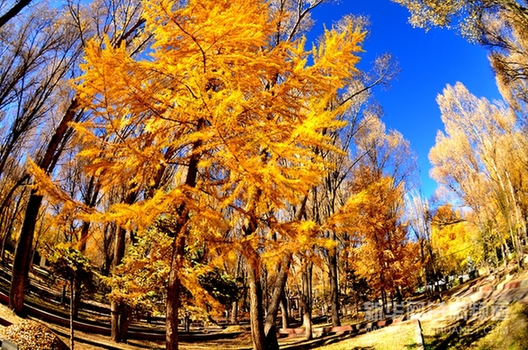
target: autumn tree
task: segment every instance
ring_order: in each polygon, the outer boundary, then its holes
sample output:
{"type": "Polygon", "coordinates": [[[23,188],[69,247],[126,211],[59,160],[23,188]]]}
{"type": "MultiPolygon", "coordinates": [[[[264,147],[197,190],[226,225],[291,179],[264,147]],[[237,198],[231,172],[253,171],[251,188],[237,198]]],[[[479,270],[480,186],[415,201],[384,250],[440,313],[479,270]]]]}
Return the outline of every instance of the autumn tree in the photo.
{"type": "Polygon", "coordinates": [[[420,248],[420,264],[423,268],[422,281],[424,286],[434,283],[438,275],[438,263],[437,258],[433,251],[432,239],[434,207],[430,204],[428,200],[424,199],[421,193],[411,191],[406,196],[405,214],[409,228],[420,248]]]}
{"type": "Polygon", "coordinates": [[[427,29],[436,26],[441,27],[456,28],[471,39],[480,40],[482,36],[487,34],[487,25],[486,21],[490,16],[494,16],[502,12],[506,12],[517,17],[519,22],[528,27],[528,9],[525,1],[505,0],[451,0],[447,1],[425,0],[394,0],[392,1],[406,7],[411,12],[410,23],[415,26],[422,27],[427,29]]]}
{"type": "Polygon", "coordinates": [[[261,350],[265,345],[261,271],[265,264],[280,264],[288,250],[295,250],[313,234],[312,225],[284,221],[279,214],[285,206],[300,203],[302,197],[324,175],[326,163],[313,149],[333,150],[322,130],[332,130],[344,124],[335,118],[347,108],[347,103],[332,109],[327,108],[356,71],[354,67],[364,33],[350,20],[345,20],[333,29],[327,31],[311,52],[304,49],[305,39],[300,36],[271,45],[275,26],[283,17],[266,4],[250,1],[190,3],[181,8],[175,3],[144,2],[146,31],[153,33],[155,43],[149,56],[134,58],[123,46],[114,47],[107,41],[103,48],[92,41],[86,51],[85,73],[79,81],[80,103],[94,114],[88,122],[75,124],[75,128],[91,146],[80,153],[80,157],[92,160],[89,172],[106,175],[103,187],[125,182],[140,196],[135,204],[115,204],[105,213],[89,215],[91,219],[114,220],[122,227],[134,230],[139,234],[160,218],[174,218],[163,229],[173,241],[167,289],[167,349],[177,348],[178,298],[184,278],[184,251],[194,241],[212,241],[221,227],[232,227],[233,237],[229,246],[244,253],[248,267],[251,307],[251,322],[254,347],[261,350]],[[174,169],[172,180],[148,197],[144,195],[159,169],[166,165],[174,169]],[[217,208],[230,208],[236,213],[229,223],[225,221],[217,208]],[[165,150],[173,150],[168,158],[165,150]]]}
{"type": "Polygon", "coordinates": [[[460,211],[455,211],[451,205],[445,205],[438,208],[433,218],[433,227],[431,240],[432,244],[432,248],[437,257],[439,270],[435,280],[443,279],[445,275],[463,274],[468,272],[468,261],[472,261],[473,265],[480,265],[484,257],[485,252],[482,248],[481,237],[478,233],[478,227],[473,224],[470,220],[466,220],[462,215],[460,211]]]}
{"type": "MultiPolygon", "coordinates": [[[[341,153],[318,151],[332,166],[331,170],[325,175],[325,179],[316,187],[312,188],[308,201],[307,217],[323,227],[331,217],[337,213],[347,200],[349,194],[346,188],[346,182],[350,180],[354,168],[366,154],[364,149],[354,148],[354,144],[357,140],[363,126],[363,120],[370,110],[378,109],[375,101],[373,92],[374,88],[389,88],[391,79],[399,72],[397,64],[389,53],[376,58],[371,70],[367,72],[360,72],[354,78],[347,90],[341,93],[335,104],[349,103],[349,108],[339,118],[347,122],[345,127],[333,132],[327,131],[332,140],[333,146],[341,150],[341,153]]],[[[323,253],[329,273],[330,299],[332,324],[336,326],[340,325],[340,293],[339,269],[340,253],[342,248],[338,242],[346,242],[349,238],[346,234],[341,236],[326,228],[322,235],[335,243],[324,247],[319,247],[323,253]]],[[[368,20],[363,17],[354,17],[355,22],[364,26],[368,26],[368,20]]],[[[310,273],[305,273],[307,279],[311,280],[310,273]]],[[[308,327],[308,323],[304,317],[304,327],[308,327]]],[[[311,263],[307,261],[305,266],[309,269],[311,263]]],[[[310,295],[310,286],[306,292],[310,295]]]]}
{"type": "MultiPolygon", "coordinates": [[[[362,218],[355,216],[354,211],[349,205],[360,192],[367,189],[371,184],[377,182],[379,177],[387,177],[392,179],[394,189],[398,188],[404,194],[404,186],[412,184],[414,179],[415,159],[408,142],[398,132],[392,131],[387,132],[384,125],[377,116],[379,109],[371,109],[366,111],[364,118],[360,121],[357,132],[353,140],[353,153],[359,155],[354,165],[352,175],[347,180],[347,185],[346,189],[349,193],[340,209],[329,219],[329,223],[338,223],[335,229],[344,237],[350,237],[345,242],[343,261],[350,262],[355,271],[359,271],[358,263],[355,259],[361,234],[356,225],[367,225],[374,224],[370,221],[361,222],[362,218]],[[354,188],[353,192],[349,188],[354,188]]],[[[386,217],[373,217],[372,220],[378,222],[378,226],[392,214],[392,218],[386,223],[403,223],[402,212],[402,202],[385,203],[373,201],[372,206],[385,205],[392,206],[392,211],[385,211],[386,217]]],[[[395,228],[386,230],[402,237],[399,239],[406,239],[407,228],[401,230],[397,233],[395,228]]],[[[383,206],[377,209],[384,212],[383,206]]]]}
{"type": "Polygon", "coordinates": [[[528,97],[527,99],[528,83],[528,44],[526,40],[528,33],[528,24],[520,22],[515,16],[508,12],[504,12],[489,22],[492,33],[488,36],[495,38],[500,38],[501,49],[493,50],[489,57],[492,66],[496,74],[498,87],[503,97],[510,107],[517,111],[526,126],[526,120],[528,97]]]}
{"type": "Polygon", "coordinates": [[[51,250],[49,258],[52,272],[58,277],[60,277],[67,281],[70,289],[70,349],[74,349],[74,332],[73,321],[77,317],[78,305],[74,305],[76,300],[80,300],[80,295],[82,292],[87,293],[91,293],[95,290],[94,273],[90,261],[79,251],[70,247],[62,245],[58,245],[51,250]],[[79,296],[75,297],[76,293],[79,296]]]}
{"type": "Polygon", "coordinates": [[[39,152],[39,145],[48,135],[47,124],[50,115],[58,111],[60,104],[52,100],[57,97],[57,93],[63,86],[65,76],[79,55],[79,51],[75,44],[74,30],[60,26],[62,19],[60,10],[38,7],[32,11],[22,16],[0,30],[0,36],[3,43],[0,68],[0,120],[3,126],[0,136],[0,181],[2,182],[0,198],[0,226],[4,235],[4,241],[9,238],[15,217],[21,216],[27,200],[26,191],[22,186],[27,184],[29,179],[22,160],[39,152]]]}
{"type": "Polygon", "coordinates": [[[415,245],[408,239],[407,226],[403,219],[403,182],[396,186],[394,180],[389,176],[384,176],[365,167],[360,167],[350,188],[351,196],[342,210],[338,225],[343,225],[342,229],[355,233],[356,244],[349,250],[353,259],[352,263],[357,274],[366,279],[369,285],[382,300],[384,313],[386,312],[390,295],[392,300],[396,295],[401,301],[404,289],[414,284],[417,258],[419,253],[415,245]]]}
{"type": "Polygon", "coordinates": [[[474,97],[462,84],[458,83],[455,87],[448,86],[438,98],[446,133],[439,133],[435,144],[430,153],[430,159],[433,165],[431,175],[463,204],[471,208],[476,216],[476,224],[484,238],[494,232],[498,244],[506,245],[505,237],[514,248],[518,256],[522,256],[523,239],[526,235],[525,208],[526,199],[522,190],[526,185],[520,173],[524,169],[526,149],[526,142],[516,114],[503,105],[490,103],[487,99],[474,97]],[[490,223],[494,228],[490,232],[490,223]],[[496,225],[500,224],[501,229],[496,225]]]}
{"type": "MultiPolygon", "coordinates": [[[[10,153],[34,157],[35,152],[39,163],[45,169],[53,167],[57,160],[51,155],[61,148],[61,142],[56,138],[45,139],[52,133],[45,127],[50,115],[63,113],[64,104],[53,100],[64,94],[63,90],[67,75],[78,58],[80,53],[74,30],[67,26],[63,26],[63,18],[59,12],[53,9],[46,10],[36,11],[18,23],[11,23],[12,30],[16,31],[20,30],[22,34],[20,38],[23,42],[13,45],[10,59],[2,62],[16,69],[9,73],[14,84],[8,84],[9,89],[5,89],[6,96],[16,96],[4,109],[5,121],[9,123],[10,128],[2,146],[2,167],[10,153]],[[20,143],[29,141],[35,147],[28,153],[20,143]],[[37,140],[44,143],[53,144],[55,147],[42,150],[37,140]],[[42,139],[33,138],[39,126],[41,130],[42,139]],[[27,56],[22,52],[28,48],[27,56]]],[[[42,198],[31,192],[26,200],[24,209],[20,208],[24,214],[16,250],[14,255],[9,305],[18,313],[22,312],[23,295],[30,263],[33,243],[33,236],[42,198]]],[[[14,189],[26,182],[30,178],[23,172],[20,178],[16,180],[4,198],[3,208],[8,205],[14,189]]]]}

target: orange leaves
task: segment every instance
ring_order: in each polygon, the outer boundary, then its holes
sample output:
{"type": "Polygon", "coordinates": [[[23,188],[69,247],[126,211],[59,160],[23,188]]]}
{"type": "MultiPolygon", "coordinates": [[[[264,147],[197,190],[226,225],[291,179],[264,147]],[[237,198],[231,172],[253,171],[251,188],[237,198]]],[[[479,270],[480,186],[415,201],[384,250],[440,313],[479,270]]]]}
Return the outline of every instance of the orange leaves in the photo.
{"type": "Polygon", "coordinates": [[[407,280],[403,283],[403,276],[411,276],[416,269],[413,265],[418,251],[407,241],[407,229],[402,216],[402,204],[403,185],[395,186],[394,179],[369,173],[367,169],[361,173],[357,173],[351,196],[342,209],[332,220],[339,229],[351,235],[355,240],[354,247],[349,248],[353,256],[352,263],[358,274],[368,279],[371,286],[376,290],[392,290],[397,286],[407,285],[407,280]]]}

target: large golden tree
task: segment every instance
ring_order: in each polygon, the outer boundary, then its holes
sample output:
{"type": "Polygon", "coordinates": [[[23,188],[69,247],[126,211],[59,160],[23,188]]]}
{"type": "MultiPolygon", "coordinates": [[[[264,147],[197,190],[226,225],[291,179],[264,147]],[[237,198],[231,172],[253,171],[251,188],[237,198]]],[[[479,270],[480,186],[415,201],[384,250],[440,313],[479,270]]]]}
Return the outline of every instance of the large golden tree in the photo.
{"type": "Polygon", "coordinates": [[[183,278],[185,248],[192,243],[223,239],[219,231],[239,232],[230,236],[231,247],[244,252],[249,270],[253,348],[264,349],[266,341],[263,324],[261,270],[268,258],[282,261],[275,248],[278,240],[298,242],[284,246],[291,250],[302,249],[302,242],[308,242],[312,226],[285,222],[280,213],[289,205],[299,204],[310,188],[316,185],[329,166],[313,149],[333,151],[326,132],[343,126],[336,117],[344,112],[350,103],[346,98],[337,103],[337,97],[356,74],[357,55],[365,33],[350,19],[346,19],[324,34],[311,50],[305,49],[305,40],[294,27],[288,36],[278,30],[291,20],[295,23],[294,7],[278,7],[269,2],[248,0],[226,1],[188,1],[184,5],[170,1],[144,1],[146,30],[152,33],[154,42],[148,55],[134,58],[122,47],[112,47],[109,42],[103,48],[94,43],[87,47],[83,75],[78,83],[82,106],[94,114],[90,120],[75,126],[86,146],[79,156],[89,160],[88,172],[102,177],[102,189],[126,182],[138,198],[135,204],[119,204],[89,215],[90,220],[110,220],[138,233],[155,224],[172,238],[170,270],[167,288],[167,349],[177,349],[178,296],[183,278]],[[171,175],[165,186],[155,186],[162,172],[171,175]],[[226,208],[235,214],[227,221],[222,213],[226,208]]]}

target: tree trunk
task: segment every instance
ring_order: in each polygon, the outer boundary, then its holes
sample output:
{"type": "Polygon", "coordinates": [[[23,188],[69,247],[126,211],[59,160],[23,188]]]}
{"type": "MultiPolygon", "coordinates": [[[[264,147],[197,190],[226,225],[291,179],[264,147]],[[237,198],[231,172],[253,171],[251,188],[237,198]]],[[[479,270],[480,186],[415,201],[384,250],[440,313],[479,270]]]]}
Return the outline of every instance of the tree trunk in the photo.
{"type": "MultiPolygon", "coordinates": [[[[111,246],[113,242],[115,245],[115,238],[117,235],[117,231],[118,229],[115,223],[107,223],[103,231],[103,240],[104,246],[111,246]]],[[[103,263],[101,267],[101,274],[106,277],[110,276],[110,272],[112,268],[114,253],[111,249],[105,249],[104,254],[103,263]]]]}
{"type": "Polygon", "coordinates": [[[70,281],[70,350],[74,350],[74,298],[75,298],[74,294],[76,294],[75,289],[75,285],[77,285],[77,279],[75,274],[74,272],[74,277],[70,281]]]}
{"type": "Polygon", "coordinates": [[[23,303],[26,285],[28,279],[28,275],[31,263],[32,249],[35,227],[38,215],[43,197],[37,194],[36,190],[32,190],[26,210],[26,213],[16,248],[13,262],[11,284],[9,299],[9,307],[18,315],[23,315],[23,303]]]}
{"type": "MultiPolygon", "coordinates": [[[[19,196],[12,214],[8,218],[8,201],[12,196],[16,187],[20,186],[25,180],[19,180],[15,187],[14,185],[4,200],[1,208],[0,209],[3,213],[2,217],[3,219],[2,227],[4,233],[1,240],[1,246],[0,251],[1,261],[4,262],[5,260],[5,256],[6,244],[10,238],[17,215],[19,212],[24,196],[25,189],[22,190],[19,196]],[[7,217],[6,221],[3,220],[7,217]]],[[[28,179],[28,176],[25,176],[24,179],[28,179]]]]}
{"type": "Polygon", "coordinates": [[[233,301],[232,303],[230,317],[230,321],[229,319],[230,324],[238,324],[238,301],[233,301]]]}
{"type": "Polygon", "coordinates": [[[266,349],[278,349],[279,347],[277,338],[276,321],[281,300],[283,296],[288,274],[287,275],[291,261],[291,257],[288,256],[283,258],[283,265],[280,266],[275,277],[275,282],[272,287],[273,288],[271,300],[269,300],[264,328],[266,345],[266,349]]]}
{"type": "Polygon", "coordinates": [[[329,251],[329,265],[330,283],[331,305],[331,311],[332,325],[335,327],[340,326],[339,307],[339,288],[338,281],[337,258],[337,253],[335,247],[329,251]]]}
{"type": "MultiPolygon", "coordinates": [[[[90,178],[88,186],[86,192],[83,196],[83,203],[87,205],[88,207],[92,208],[96,206],[100,190],[100,185],[93,174],[90,178]]],[[[85,253],[87,242],[89,235],[91,225],[90,221],[84,221],[81,230],[79,240],[79,251],[85,253]]]]}
{"type": "Polygon", "coordinates": [[[285,291],[281,299],[281,305],[280,303],[281,308],[282,320],[282,328],[284,329],[289,328],[289,313],[287,296],[285,291]]]}
{"type": "Polygon", "coordinates": [[[81,300],[81,283],[76,277],[73,287],[72,299],[71,303],[72,311],[71,311],[73,319],[77,319],[78,317],[81,300]]]}
{"type": "Polygon", "coordinates": [[[90,223],[91,225],[90,221],[84,221],[82,225],[78,244],[78,248],[84,255],[86,248],[87,240],[89,235],[90,223]]]}
{"type": "Polygon", "coordinates": [[[305,332],[305,339],[308,340],[312,339],[312,292],[311,287],[312,281],[312,267],[309,262],[308,265],[304,267],[304,271],[302,273],[302,292],[300,300],[303,311],[302,319],[305,332]]]}
{"type": "MultiPolygon", "coordinates": [[[[178,331],[179,321],[178,317],[179,305],[179,297],[181,286],[181,282],[179,275],[183,263],[186,240],[186,225],[190,218],[189,208],[185,204],[181,204],[177,209],[178,219],[174,231],[168,230],[174,240],[167,291],[166,312],[166,350],[178,350],[178,331]]],[[[200,154],[193,153],[191,157],[189,163],[185,184],[190,188],[195,188],[198,174],[198,163],[200,159],[200,154]]],[[[199,149],[202,143],[200,140],[193,144],[193,151],[199,149]]],[[[201,130],[205,124],[205,120],[200,119],[198,123],[198,130],[201,130]]]]}
{"type": "Polygon", "coordinates": [[[113,341],[118,343],[123,341],[123,340],[120,333],[119,320],[120,320],[119,316],[122,312],[121,313],[120,303],[116,301],[111,301],[110,305],[111,313],[111,338],[113,341]]]}
{"type": "Polygon", "coordinates": [[[178,334],[179,320],[178,316],[179,306],[179,298],[181,283],[179,276],[183,262],[185,242],[185,237],[181,231],[178,236],[174,238],[171,262],[171,267],[167,291],[166,312],[166,350],[178,350],[178,334]]]}
{"type": "Polygon", "coordinates": [[[387,300],[386,295],[386,293],[384,288],[382,285],[381,290],[382,308],[382,312],[384,319],[386,315],[387,300]]]}
{"type": "MultiPolygon", "coordinates": [[[[125,342],[127,330],[123,330],[123,324],[126,324],[123,319],[126,315],[126,309],[124,305],[120,302],[116,301],[111,301],[111,339],[116,342],[125,342]]],[[[120,264],[124,256],[125,250],[126,230],[122,228],[118,228],[116,231],[116,238],[115,238],[113,263],[112,264],[114,269],[120,264]]]]}
{"type": "Polygon", "coordinates": [[[128,327],[130,323],[131,310],[129,306],[125,304],[116,301],[112,301],[110,305],[111,309],[111,337],[113,341],[120,343],[127,341],[127,337],[128,327]]]}
{"type": "Polygon", "coordinates": [[[254,262],[250,262],[247,269],[248,271],[250,302],[250,318],[251,334],[253,345],[253,350],[265,350],[264,316],[263,311],[263,300],[261,280],[260,271],[260,267],[254,262]]]}
{"type": "Polygon", "coordinates": [[[187,313],[185,313],[184,318],[184,328],[185,332],[190,332],[190,328],[191,322],[190,315],[187,313]]]}
{"type": "Polygon", "coordinates": [[[1,261],[4,261],[5,257],[5,247],[6,243],[10,237],[16,217],[19,212],[24,197],[25,189],[23,186],[16,202],[15,207],[10,216],[9,209],[12,197],[15,193],[16,189],[20,187],[29,179],[29,175],[26,174],[19,179],[10,189],[3,199],[2,203],[0,206],[1,219],[0,224],[0,230],[3,234],[1,241],[1,246],[0,251],[1,261]]]}
{"type": "MultiPolygon", "coordinates": [[[[31,263],[32,249],[35,227],[43,197],[37,194],[37,190],[32,189],[26,209],[24,220],[15,252],[12,270],[12,276],[9,300],[9,306],[16,314],[22,314],[23,310],[23,304],[24,292],[28,278],[29,269],[31,263]]],[[[51,173],[62,152],[70,122],[74,120],[78,106],[77,100],[73,99],[63,117],[57,127],[47,146],[46,151],[42,159],[38,164],[41,169],[47,173],[51,173]]]]}

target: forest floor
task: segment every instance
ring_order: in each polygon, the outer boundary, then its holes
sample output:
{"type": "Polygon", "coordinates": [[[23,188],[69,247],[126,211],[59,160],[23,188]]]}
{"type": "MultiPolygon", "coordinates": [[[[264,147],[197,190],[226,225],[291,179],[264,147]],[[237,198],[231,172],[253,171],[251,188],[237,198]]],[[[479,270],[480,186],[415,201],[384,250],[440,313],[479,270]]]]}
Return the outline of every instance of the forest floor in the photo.
{"type": "MultiPolygon", "coordinates": [[[[465,283],[442,293],[441,300],[420,299],[420,308],[415,307],[406,321],[390,325],[381,329],[357,335],[343,333],[327,335],[311,341],[304,341],[302,337],[287,337],[279,339],[280,348],[292,350],[318,348],[328,350],[361,349],[365,350],[420,349],[419,333],[422,332],[423,349],[514,349],[528,349],[528,344],[523,343],[523,339],[528,339],[528,283],[528,271],[522,275],[507,275],[499,280],[494,274],[465,283]],[[416,328],[417,320],[420,321],[421,328],[416,328]]],[[[120,349],[124,350],[155,349],[163,349],[165,344],[133,340],[125,344],[117,344],[111,341],[109,337],[75,331],[75,349],[93,350],[98,349],[120,349]]],[[[180,342],[180,349],[212,349],[239,350],[252,348],[250,335],[247,330],[236,338],[202,342],[180,342]]],[[[65,343],[70,344],[68,328],[42,322],[55,332],[65,343]]],[[[6,307],[0,305],[0,318],[15,324],[22,320],[6,307]]],[[[241,327],[227,329],[224,331],[245,330],[241,327]]],[[[330,325],[316,325],[314,329],[325,327],[330,325]]],[[[0,326],[0,336],[4,327],[0,326]]]]}

